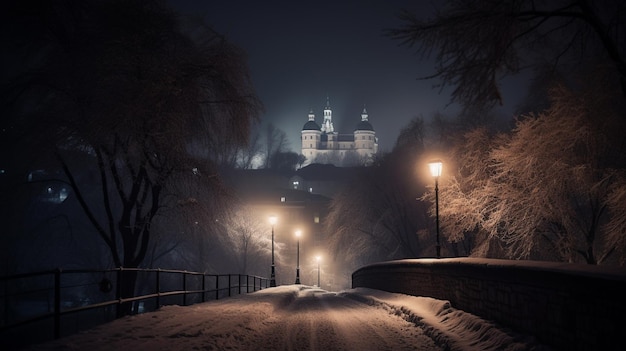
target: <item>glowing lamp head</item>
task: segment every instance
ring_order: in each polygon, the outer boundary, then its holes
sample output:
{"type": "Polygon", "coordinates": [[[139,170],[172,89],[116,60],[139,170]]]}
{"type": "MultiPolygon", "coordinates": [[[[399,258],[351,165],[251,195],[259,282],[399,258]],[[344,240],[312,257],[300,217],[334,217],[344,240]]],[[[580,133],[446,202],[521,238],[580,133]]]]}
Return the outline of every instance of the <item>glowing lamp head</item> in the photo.
{"type": "Polygon", "coordinates": [[[321,256],[316,256],[315,258],[318,263],[321,261],[321,256]]]}
{"type": "Polygon", "coordinates": [[[295,233],[296,237],[300,238],[298,237],[300,237],[302,233],[301,230],[296,230],[295,233]]]}
{"type": "Polygon", "coordinates": [[[428,164],[429,166],[430,172],[433,177],[440,177],[442,173],[442,163],[440,160],[437,160],[433,161],[428,164]]]}
{"type": "Polygon", "coordinates": [[[272,225],[276,224],[277,220],[277,217],[275,216],[270,216],[269,219],[270,224],[272,225]]]}

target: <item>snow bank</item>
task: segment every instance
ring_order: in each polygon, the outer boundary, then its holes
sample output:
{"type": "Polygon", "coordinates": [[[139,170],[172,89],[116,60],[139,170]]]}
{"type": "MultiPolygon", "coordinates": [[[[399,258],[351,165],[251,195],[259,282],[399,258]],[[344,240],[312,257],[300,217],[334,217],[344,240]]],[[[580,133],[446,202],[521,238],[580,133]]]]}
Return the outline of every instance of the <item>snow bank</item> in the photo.
{"type": "Polygon", "coordinates": [[[434,339],[436,343],[452,350],[505,350],[509,351],[530,350],[548,350],[548,348],[540,344],[532,337],[522,335],[502,328],[493,323],[466,312],[452,308],[449,302],[426,297],[419,297],[386,292],[367,288],[358,288],[342,291],[338,294],[376,307],[383,308],[423,328],[427,335],[434,339]]]}

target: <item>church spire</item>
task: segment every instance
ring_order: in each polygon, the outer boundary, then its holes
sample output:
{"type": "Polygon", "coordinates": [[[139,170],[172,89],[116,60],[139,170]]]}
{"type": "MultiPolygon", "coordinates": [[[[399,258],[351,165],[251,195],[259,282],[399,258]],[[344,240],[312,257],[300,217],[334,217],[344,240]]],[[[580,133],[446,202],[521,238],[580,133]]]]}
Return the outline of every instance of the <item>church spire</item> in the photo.
{"type": "Polygon", "coordinates": [[[362,119],[362,121],[368,121],[368,114],[365,106],[364,104],[363,110],[361,115],[362,119]]]}
{"type": "Polygon", "coordinates": [[[324,109],[324,120],[322,126],[322,132],[329,133],[333,133],[334,129],[332,121],[332,111],[330,105],[330,100],[327,94],[327,99],[326,106],[324,109]]]}

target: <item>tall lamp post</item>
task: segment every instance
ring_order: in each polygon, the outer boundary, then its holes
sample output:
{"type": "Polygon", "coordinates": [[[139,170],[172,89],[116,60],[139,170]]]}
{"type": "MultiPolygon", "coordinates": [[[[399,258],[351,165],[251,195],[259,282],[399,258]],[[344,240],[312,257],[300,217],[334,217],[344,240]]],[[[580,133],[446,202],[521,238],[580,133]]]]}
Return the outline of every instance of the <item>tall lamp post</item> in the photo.
{"type": "Polygon", "coordinates": [[[442,163],[440,160],[436,160],[429,163],[429,167],[431,174],[435,179],[435,185],[436,219],[436,257],[439,258],[441,257],[440,253],[441,249],[439,235],[440,237],[439,220],[439,211],[438,190],[439,192],[438,184],[438,180],[442,173],[442,163]]]}
{"type": "Polygon", "coordinates": [[[318,275],[317,280],[317,286],[321,288],[320,279],[320,264],[321,258],[320,256],[316,256],[317,266],[318,275]]]}
{"type": "Polygon", "coordinates": [[[271,225],[272,245],[272,253],[271,268],[270,287],[276,287],[275,272],[275,266],[274,245],[274,224],[275,226],[277,220],[276,216],[269,216],[269,221],[271,225]]]}
{"type": "Polygon", "coordinates": [[[295,284],[300,284],[300,276],[299,257],[299,244],[301,233],[300,229],[299,231],[298,229],[295,233],[297,240],[297,260],[296,273],[296,277],[295,284]]]}

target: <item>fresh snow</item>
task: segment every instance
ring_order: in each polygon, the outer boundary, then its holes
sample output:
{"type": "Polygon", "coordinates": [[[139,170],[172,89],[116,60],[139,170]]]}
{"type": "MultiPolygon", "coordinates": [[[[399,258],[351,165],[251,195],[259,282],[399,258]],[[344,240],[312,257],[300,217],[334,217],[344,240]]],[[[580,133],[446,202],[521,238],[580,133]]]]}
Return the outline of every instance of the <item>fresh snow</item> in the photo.
{"type": "Polygon", "coordinates": [[[30,347],[28,350],[214,350],[541,350],[545,349],[532,338],[505,329],[471,314],[453,308],[448,301],[398,294],[363,288],[332,292],[304,285],[287,285],[229,298],[188,306],[165,306],[154,312],[126,317],[62,339],[30,347]]]}

